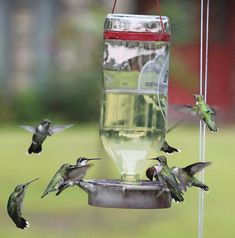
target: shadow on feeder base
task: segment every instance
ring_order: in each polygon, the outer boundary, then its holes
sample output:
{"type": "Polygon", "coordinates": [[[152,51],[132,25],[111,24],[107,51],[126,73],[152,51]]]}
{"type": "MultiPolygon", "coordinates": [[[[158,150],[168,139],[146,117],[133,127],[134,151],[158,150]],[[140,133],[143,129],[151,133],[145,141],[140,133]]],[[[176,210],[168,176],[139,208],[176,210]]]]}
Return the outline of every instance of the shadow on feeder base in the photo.
{"type": "Polygon", "coordinates": [[[119,208],[142,209],[158,209],[167,208],[171,207],[171,201],[172,199],[168,188],[164,187],[163,184],[154,181],[154,182],[143,180],[138,181],[138,183],[134,184],[123,183],[123,181],[119,180],[112,180],[101,179],[97,180],[88,180],[80,182],[79,187],[88,193],[88,204],[96,207],[119,208]]]}

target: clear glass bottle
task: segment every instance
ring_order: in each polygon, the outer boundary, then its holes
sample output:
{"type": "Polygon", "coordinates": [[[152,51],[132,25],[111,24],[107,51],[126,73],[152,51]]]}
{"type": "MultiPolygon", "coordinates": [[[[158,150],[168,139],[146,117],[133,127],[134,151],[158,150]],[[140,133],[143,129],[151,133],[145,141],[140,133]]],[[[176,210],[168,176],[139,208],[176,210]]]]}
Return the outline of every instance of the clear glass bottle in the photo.
{"type": "Polygon", "coordinates": [[[140,178],[140,174],[145,167],[145,159],[151,156],[155,156],[164,141],[166,129],[167,105],[168,79],[170,35],[169,19],[163,16],[162,20],[165,30],[163,33],[159,16],[132,15],[120,14],[109,14],[106,18],[104,26],[103,76],[103,82],[101,104],[100,129],[100,136],[103,146],[111,157],[115,162],[124,181],[135,181],[140,178]]]}

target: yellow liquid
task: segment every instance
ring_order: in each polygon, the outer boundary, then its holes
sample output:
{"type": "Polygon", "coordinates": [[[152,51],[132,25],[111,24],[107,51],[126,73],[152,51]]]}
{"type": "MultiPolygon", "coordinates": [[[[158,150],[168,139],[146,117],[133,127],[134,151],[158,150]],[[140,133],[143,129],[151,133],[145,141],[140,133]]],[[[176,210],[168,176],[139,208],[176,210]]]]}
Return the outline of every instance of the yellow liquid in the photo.
{"type": "Polygon", "coordinates": [[[108,92],[103,94],[102,99],[100,126],[100,135],[103,146],[115,162],[122,176],[133,180],[137,179],[144,168],[146,163],[145,159],[151,156],[156,156],[156,152],[161,146],[164,140],[166,127],[166,97],[162,95],[150,94],[121,93],[119,92],[108,92]]]}

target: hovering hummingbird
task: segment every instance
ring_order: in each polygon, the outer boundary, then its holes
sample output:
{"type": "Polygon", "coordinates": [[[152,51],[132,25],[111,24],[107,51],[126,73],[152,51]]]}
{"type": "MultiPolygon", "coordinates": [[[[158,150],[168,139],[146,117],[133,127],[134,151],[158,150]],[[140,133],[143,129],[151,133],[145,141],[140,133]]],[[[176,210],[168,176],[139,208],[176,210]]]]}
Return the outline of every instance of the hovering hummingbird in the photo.
{"type": "Polygon", "coordinates": [[[35,127],[29,126],[20,126],[24,129],[28,131],[33,133],[32,142],[28,150],[28,154],[32,154],[33,153],[39,154],[42,150],[42,145],[47,136],[49,136],[53,135],[53,134],[64,130],[73,126],[73,124],[67,125],[58,125],[52,126],[53,122],[52,122],[48,119],[44,119],[41,123],[41,124],[35,127]]]}
{"type": "Polygon", "coordinates": [[[18,228],[25,229],[26,229],[29,227],[29,223],[21,216],[22,214],[22,205],[25,193],[27,188],[29,184],[39,179],[40,178],[37,178],[25,184],[20,185],[16,186],[15,190],[13,191],[9,197],[7,205],[7,208],[8,214],[11,218],[18,228]]]}
{"type": "Polygon", "coordinates": [[[91,164],[80,164],[79,159],[78,160],[76,165],[64,164],[59,169],[49,183],[46,189],[41,197],[42,198],[48,194],[49,193],[55,191],[57,191],[56,195],[58,195],[69,186],[73,186],[78,183],[83,179],[86,174],[87,170],[93,165],[91,164]]]}
{"type": "Polygon", "coordinates": [[[178,108],[181,110],[181,111],[189,113],[194,116],[197,115],[198,115],[201,120],[205,122],[208,127],[212,132],[214,132],[218,131],[218,129],[215,123],[214,117],[215,115],[215,110],[206,103],[203,95],[193,95],[195,99],[195,104],[194,106],[188,105],[183,105],[178,108]]]}
{"type": "Polygon", "coordinates": [[[165,156],[161,156],[157,157],[150,160],[157,160],[159,163],[156,165],[152,167],[147,169],[146,174],[147,177],[152,181],[154,176],[156,179],[156,180],[166,184],[167,188],[170,190],[172,198],[177,202],[182,202],[184,201],[183,194],[180,188],[175,176],[170,169],[167,164],[167,160],[165,156]]]}
{"type": "MultiPolygon", "coordinates": [[[[181,150],[177,148],[175,148],[169,145],[166,140],[165,140],[162,145],[160,149],[160,151],[162,151],[166,153],[167,154],[171,154],[175,152],[181,152],[181,150]]],[[[183,119],[180,120],[170,127],[170,128],[166,130],[166,134],[173,130],[180,125],[183,121],[183,119]]]]}
{"type": "Polygon", "coordinates": [[[175,152],[180,152],[180,149],[175,148],[169,145],[166,141],[167,140],[165,140],[160,150],[161,151],[165,152],[167,154],[171,154],[175,152]]]}
{"type": "Polygon", "coordinates": [[[183,168],[178,167],[174,167],[171,169],[174,175],[176,176],[180,183],[184,191],[187,191],[187,185],[188,187],[195,186],[193,187],[198,187],[205,191],[209,191],[209,187],[208,186],[204,184],[194,176],[196,173],[202,170],[211,164],[211,162],[199,162],[195,163],[183,168]]]}

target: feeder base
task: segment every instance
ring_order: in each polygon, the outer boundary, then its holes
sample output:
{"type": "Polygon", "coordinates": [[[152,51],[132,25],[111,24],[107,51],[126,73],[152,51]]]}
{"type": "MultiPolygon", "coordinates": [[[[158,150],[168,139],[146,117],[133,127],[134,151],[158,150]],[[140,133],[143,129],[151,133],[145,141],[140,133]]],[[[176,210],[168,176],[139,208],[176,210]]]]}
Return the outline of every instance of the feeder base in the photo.
{"type": "Polygon", "coordinates": [[[135,184],[124,183],[123,181],[119,180],[113,180],[99,179],[97,180],[88,180],[80,182],[78,186],[88,193],[88,201],[89,205],[100,207],[117,208],[147,209],[154,209],[169,208],[171,205],[171,201],[172,199],[168,188],[164,187],[161,183],[154,181],[154,182],[143,180],[139,181],[135,184]]]}

